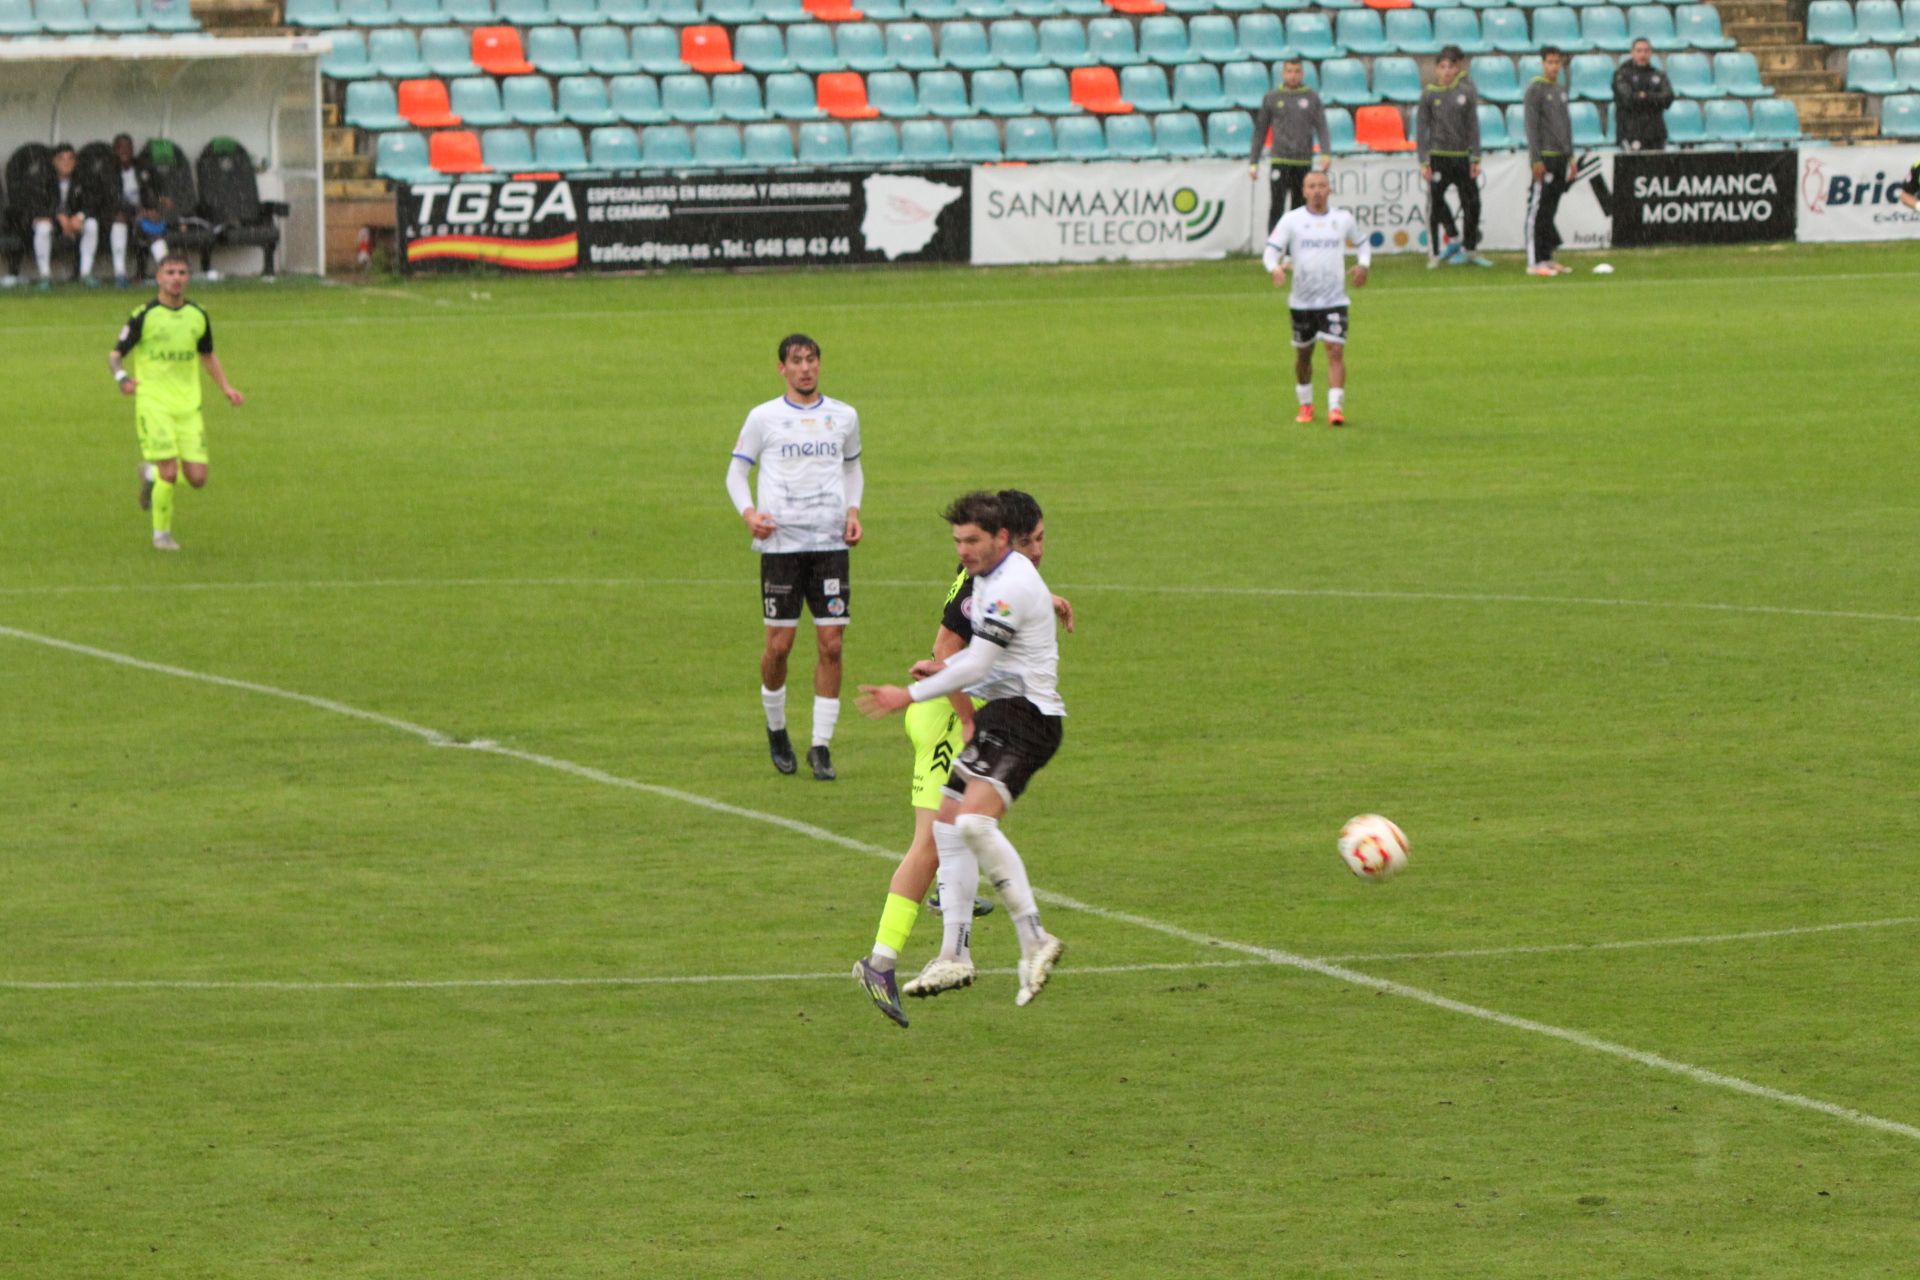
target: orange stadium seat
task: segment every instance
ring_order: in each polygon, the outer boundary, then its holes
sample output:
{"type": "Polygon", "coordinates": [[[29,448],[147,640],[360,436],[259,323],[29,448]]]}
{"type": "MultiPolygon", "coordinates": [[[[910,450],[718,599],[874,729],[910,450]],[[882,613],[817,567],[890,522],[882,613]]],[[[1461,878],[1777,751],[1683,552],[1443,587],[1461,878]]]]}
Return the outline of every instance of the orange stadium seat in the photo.
{"type": "Polygon", "coordinates": [[[1164,13],[1166,6],[1158,0],[1105,0],[1109,7],[1116,12],[1129,15],[1154,15],[1164,13]]]}
{"type": "Polygon", "coordinates": [[[1390,105],[1373,105],[1358,108],[1354,119],[1356,139],[1361,145],[1376,151],[1397,152],[1416,150],[1415,144],[1407,139],[1404,126],[1404,119],[1398,107],[1390,105]]]}
{"type": "Polygon", "coordinates": [[[487,26],[475,28],[472,35],[472,59],[479,67],[493,75],[508,76],[530,74],[535,70],[525,57],[520,35],[515,28],[508,26],[487,26]]]}
{"type": "Polygon", "coordinates": [[[398,88],[398,113],[407,121],[417,128],[434,129],[456,126],[462,123],[462,118],[451,111],[447,84],[437,79],[413,79],[402,81],[398,88]]]}
{"type": "Polygon", "coordinates": [[[864,16],[863,12],[852,7],[847,0],[804,0],[804,9],[816,19],[827,22],[861,21],[864,16]]]}
{"type": "Polygon", "coordinates": [[[1361,0],[1365,7],[1376,10],[1406,9],[1414,7],[1413,0],[1361,0]]]}
{"type": "Polygon", "coordinates": [[[483,161],[480,139],[472,132],[465,129],[433,133],[429,140],[429,163],[434,170],[447,174],[480,173],[492,171],[483,161]]]}
{"type": "Polygon", "coordinates": [[[740,72],[743,65],[733,58],[729,35],[724,27],[717,25],[692,25],[681,29],[681,58],[697,72],[708,75],[740,72]]]}
{"type": "Polygon", "coordinates": [[[1135,108],[1122,97],[1116,72],[1111,67],[1084,67],[1073,69],[1070,75],[1071,100],[1085,111],[1100,114],[1128,114],[1135,108]]]}
{"type": "Polygon", "coordinates": [[[869,119],[879,116],[879,111],[869,103],[864,79],[860,74],[852,72],[831,72],[821,74],[817,80],[817,105],[831,117],[837,119],[869,119]]]}

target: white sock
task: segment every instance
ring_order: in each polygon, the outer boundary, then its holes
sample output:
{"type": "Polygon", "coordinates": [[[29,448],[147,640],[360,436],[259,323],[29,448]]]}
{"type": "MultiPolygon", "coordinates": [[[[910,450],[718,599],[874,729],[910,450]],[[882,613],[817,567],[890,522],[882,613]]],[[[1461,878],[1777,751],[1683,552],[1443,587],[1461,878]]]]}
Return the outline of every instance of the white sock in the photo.
{"type": "Polygon", "coordinates": [[[33,230],[33,247],[35,259],[41,279],[50,279],[52,270],[51,263],[51,254],[53,231],[52,222],[35,222],[33,230]]]}
{"type": "Polygon", "coordinates": [[[1304,407],[1313,405],[1313,383],[1296,384],[1296,394],[1299,405],[1304,407]]]}
{"type": "Polygon", "coordinates": [[[812,746],[826,746],[830,744],[840,710],[839,698],[828,698],[815,696],[813,707],[812,746]]]}
{"type": "Polygon", "coordinates": [[[125,223],[116,221],[110,228],[110,249],[115,277],[123,277],[127,275],[127,253],[129,228],[125,223]]]}
{"type": "Polygon", "coordinates": [[[936,821],[932,827],[939,858],[938,876],[944,930],[941,958],[965,961],[969,959],[972,913],[980,876],[978,861],[955,826],[936,821]]]}
{"type": "Polygon", "coordinates": [[[760,691],[769,730],[776,731],[786,729],[786,690],[784,686],[777,690],[770,690],[763,686],[760,691]]]}
{"type": "Polygon", "coordinates": [[[1046,937],[1023,860],[1001,831],[997,819],[983,814],[962,814],[955,825],[966,846],[975,856],[981,870],[1001,898],[1014,922],[1023,954],[1027,954],[1046,937]]]}
{"type": "Polygon", "coordinates": [[[92,274],[96,256],[99,236],[99,225],[97,219],[87,218],[83,223],[79,249],[79,275],[84,278],[92,274]]]}
{"type": "Polygon", "coordinates": [[[1342,410],[1344,401],[1344,388],[1332,388],[1329,393],[1330,409],[1337,411],[1342,410]]]}

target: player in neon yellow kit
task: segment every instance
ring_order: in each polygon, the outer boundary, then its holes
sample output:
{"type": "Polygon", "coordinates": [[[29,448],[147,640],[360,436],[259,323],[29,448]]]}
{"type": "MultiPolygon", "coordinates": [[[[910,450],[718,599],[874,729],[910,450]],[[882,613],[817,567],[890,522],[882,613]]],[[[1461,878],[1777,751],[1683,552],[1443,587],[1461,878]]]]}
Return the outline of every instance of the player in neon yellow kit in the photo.
{"type": "Polygon", "coordinates": [[[244,403],[244,395],[230,384],[214,349],[210,319],[202,308],[184,297],[190,270],[185,257],[169,255],[156,270],[157,298],[133,310],[107,360],[123,395],[135,397],[136,422],[142,453],[140,506],[152,512],[153,545],[157,550],[178,551],[171,531],[176,481],[182,472],[194,488],[204,487],[208,477],[208,458],[202,414],[201,367],[205,368],[229,403],[236,407],[244,403]],[[127,356],[132,356],[132,369],[122,366],[127,356]]]}

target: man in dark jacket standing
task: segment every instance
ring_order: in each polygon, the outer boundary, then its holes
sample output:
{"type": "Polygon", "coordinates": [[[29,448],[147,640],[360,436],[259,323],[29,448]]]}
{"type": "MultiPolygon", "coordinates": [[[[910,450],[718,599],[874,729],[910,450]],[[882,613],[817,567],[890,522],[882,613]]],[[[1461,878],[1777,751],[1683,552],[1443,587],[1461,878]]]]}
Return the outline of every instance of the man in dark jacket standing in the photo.
{"type": "Polygon", "coordinates": [[[1447,260],[1491,267],[1491,262],[1476,252],[1480,239],[1480,136],[1477,89],[1464,70],[1464,54],[1458,46],[1448,45],[1439,52],[1435,81],[1425,86],[1416,115],[1416,144],[1423,177],[1429,186],[1429,268],[1447,260]],[[1445,198],[1450,187],[1458,191],[1462,228],[1457,239],[1442,249],[1443,236],[1456,234],[1453,219],[1445,198]]]}
{"type": "Polygon", "coordinates": [[[1306,86],[1302,60],[1293,56],[1282,64],[1282,84],[1265,95],[1255,119],[1249,160],[1251,172],[1257,179],[1261,155],[1271,129],[1270,224],[1294,208],[1304,206],[1303,181],[1314,165],[1314,143],[1319,142],[1319,167],[1324,170],[1332,160],[1330,132],[1322,100],[1316,91],[1306,86]]]}
{"type": "Polygon", "coordinates": [[[1612,86],[1617,137],[1623,149],[1629,151],[1658,151],[1666,149],[1667,136],[1664,113],[1674,100],[1671,84],[1663,72],[1652,64],[1652,44],[1643,38],[1634,41],[1628,58],[1620,63],[1613,77],[1612,86]]]}
{"type": "Polygon", "coordinates": [[[1554,223],[1559,202],[1576,172],[1567,90],[1560,78],[1566,55],[1555,46],[1542,49],[1542,73],[1530,83],[1524,98],[1524,122],[1532,179],[1525,225],[1529,274],[1547,277],[1571,273],[1571,269],[1553,258],[1561,241],[1554,223]]]}

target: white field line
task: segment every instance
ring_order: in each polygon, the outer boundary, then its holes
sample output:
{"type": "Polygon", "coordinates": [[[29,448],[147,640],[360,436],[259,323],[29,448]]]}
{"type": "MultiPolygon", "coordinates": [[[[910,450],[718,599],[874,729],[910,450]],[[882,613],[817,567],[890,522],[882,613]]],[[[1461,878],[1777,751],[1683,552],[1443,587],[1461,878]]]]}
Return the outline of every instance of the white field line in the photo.
{"type": "Polygon", "coordinates": [[[1567,953],[1604,952],[1687,946],[1713,945],[1821,934],[1920,925],[1920,915],[1729,933],[1674,936],[1650,939],[1527,945],[1450,950],[1344,954],[1319,958],[1332,963],[1380,963],[1402,961],[1497,958],[1567,953]]]}
{"type": "MultiPolygon", "coordinates": [[[[1151,587],[1111,583],[1059,582],[1053,585],[1063,592],[1109,592],[1256,598],[1523,605],[1681,611],[1920,625],[1920,615],[1726,602],[1670,601],[1632,598],[1534,595],[1523,593],[1188,585],[1157,584],[1151,587]]],[[[365,590],[640,588],[742,588],[749,578],[685,578],[571,577],[340,579],[216,582],[67,584],[0,586],[0,596],[22,597],[163,592],[342,591],[365,590]]],[[[862,588],[929,590],[927,580],[861,580],[862,588]]]]}
{"type": "MultiPolygon", "coordinates": [[[[1766,1086],[1566,1028],[1468,1003],[1417,987],[1368,975],[1337,963],[1215,936],[1133,913],[1104,908],[1051,891],[1035,891],[1040,901],[1118,923],[1123,923],[1201,947],[1215,948],[1325,977],[1453,1013],[1551,1039],[1701,1083],[1828,1116],[1848,1123],[1920,1142],[1920,1128],[1835,1103],[1766,1086]]],[[[435,746],[461,748],[515,759],[607,785],[670,798],[705,809],[769,825],[891,861],[897,860],[898,851],[856,840],[807,823],[722,802],[691,793],[628,779],[585,765],[484,741],[462,742],[437,730],[334,701],[262,684],[188,670],[14,628],[0,627],[1,636],[135,669],[277,698],[405,732],[435,746]]]]}

